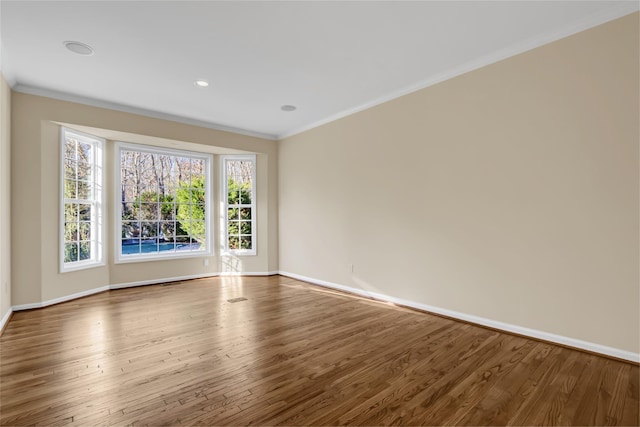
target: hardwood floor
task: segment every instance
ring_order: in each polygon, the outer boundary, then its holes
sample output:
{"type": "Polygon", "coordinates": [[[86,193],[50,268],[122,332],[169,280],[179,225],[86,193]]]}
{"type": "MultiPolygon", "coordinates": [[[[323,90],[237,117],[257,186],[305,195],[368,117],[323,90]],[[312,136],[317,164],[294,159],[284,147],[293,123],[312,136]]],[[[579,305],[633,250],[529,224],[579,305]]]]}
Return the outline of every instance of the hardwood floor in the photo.
{"type": "Polygon", "coordinates": [[[0,421],[2,425],[94,425],[99,424],[206,425],[639,425],[639,366],[336,292],[279,276],[245,278],[216,278],[111,291],[42,309],[15,313],[0,340],[0,421]],[[227,300],[242,297],[246,300],[231,303],[227,300]]]}

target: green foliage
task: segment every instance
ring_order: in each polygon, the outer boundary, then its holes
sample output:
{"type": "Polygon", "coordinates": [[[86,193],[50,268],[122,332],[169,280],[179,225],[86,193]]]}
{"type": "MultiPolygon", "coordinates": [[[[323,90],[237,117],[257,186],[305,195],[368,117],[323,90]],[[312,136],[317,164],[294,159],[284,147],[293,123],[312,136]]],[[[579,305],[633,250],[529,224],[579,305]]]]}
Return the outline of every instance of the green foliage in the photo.
{"type": "Polygon", "coordinates": [[[176,192],[177,209],[176,216],[180,226],[189,235],[203,245],[205,244],[205,184],[204,177],[199,177],[192,179],[191,184],[182,182],[176,192]]]}
{"type": "Polygon", "coordinates": [[[182,229],[182,223],[178,222],[174,230],[173,222],[176,218],[176,204],[177,198],[170,194],[162,194],[152,191],[146,191],[137,196],[135,201],[131,203],[123,203],[122,221],[135,221],[137,222],[124,222],[122,228],[122,238],[135,238],[140,237],[141,233],[140,227],[137,221],[151,223],[162,221],[160,228],[164,240],[170,241],[174,241],[176,235],[181,236],[190,234],[182,229]]]}
{"type": "Polygon", "coordinates": [[[229,176],[227,185],[228,195],[228,205],[247,204],[251,204],[251,182],[246,182],[240,183],[229,176]]]}
{"type": "Polygon", "coordinates": [[[152,191],[147,191],[140,194],[136,201],[132,203],[127,203],[123,205],[122,220],[161,220],[165,221],[174,219],[174,197],[170,194],[163,195],[152,191]],[[160,208],[160,218],[158,218],[158,204],[160,208]]]}
{"type": "Polygon", "coordinates": [[[90,244],[91,236],[91,204],[73,203],[65,203],[64,208],[64,214],[65,262],[73,262],[91,258],[91,248],[90,244]]]}
{"type": "Polygon", "coordinates": [[[249,205],[252,203],[251,184],[249,181],[240,183],[229,176],[227,184],[228,194],[228,204],[235,207],[229,207],[227,215],[227,221],[228,245],[229,249],[252,249],[252,244],[251,235],[252,231],[251,226],[251,213],[252,209],[249,207],[237,207],[239,205],[249,205]]]}

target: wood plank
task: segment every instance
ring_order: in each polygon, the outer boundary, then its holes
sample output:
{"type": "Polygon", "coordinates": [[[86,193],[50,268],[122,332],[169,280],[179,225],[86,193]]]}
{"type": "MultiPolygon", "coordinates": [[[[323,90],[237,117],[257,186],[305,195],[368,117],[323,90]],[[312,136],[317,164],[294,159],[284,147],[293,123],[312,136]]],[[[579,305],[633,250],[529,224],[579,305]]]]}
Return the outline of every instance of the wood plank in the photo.
{"type": "Polygon", "coordinates": [[[111,291],[41,309],[14,313],[0,340],[0,425],[177,425],[427,425],[639,425],[639,366],[347,294],[279,276],[195,279],[168,286],[157,285],[111,291]],[[235,297],[247,300],[230,303],[235,297]]]}

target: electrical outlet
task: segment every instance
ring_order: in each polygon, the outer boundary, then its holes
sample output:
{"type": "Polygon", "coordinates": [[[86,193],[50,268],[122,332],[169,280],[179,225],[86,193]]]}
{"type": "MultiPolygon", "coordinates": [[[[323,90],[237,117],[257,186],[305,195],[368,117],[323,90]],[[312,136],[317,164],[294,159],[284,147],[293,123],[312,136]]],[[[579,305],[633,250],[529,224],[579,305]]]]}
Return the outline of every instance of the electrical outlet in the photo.
{"type": "Polygon", "coordinates": [[[203,266],[208,266],[209,264],[209,260],[205,258],[204,260],[203,258],[203,266]]]}
{"type": "Polygon", "coordinates": [[[354,269],[354,264],[352,264],[354,263],[350,264],[350,267],[351,273],[354,273],[355,267],[354,269]]]}

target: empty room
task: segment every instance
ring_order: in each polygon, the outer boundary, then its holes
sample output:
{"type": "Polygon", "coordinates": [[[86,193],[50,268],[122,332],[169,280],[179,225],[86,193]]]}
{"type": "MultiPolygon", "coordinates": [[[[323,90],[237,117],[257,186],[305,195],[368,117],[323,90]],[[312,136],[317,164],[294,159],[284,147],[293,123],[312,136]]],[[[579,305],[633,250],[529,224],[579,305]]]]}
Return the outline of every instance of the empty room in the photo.
{"type": "Polygon", "coordinates": [[[522,425],[639,426],[640,420],[640,7],[639,1],[35,1],[0,0],[0,425],[358,425],[522,425]]]}

